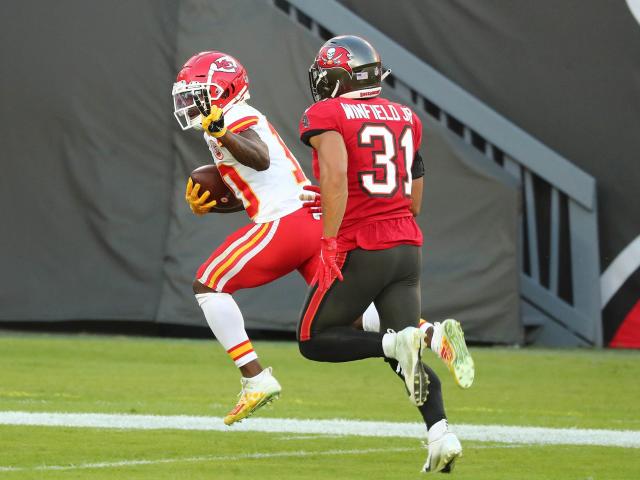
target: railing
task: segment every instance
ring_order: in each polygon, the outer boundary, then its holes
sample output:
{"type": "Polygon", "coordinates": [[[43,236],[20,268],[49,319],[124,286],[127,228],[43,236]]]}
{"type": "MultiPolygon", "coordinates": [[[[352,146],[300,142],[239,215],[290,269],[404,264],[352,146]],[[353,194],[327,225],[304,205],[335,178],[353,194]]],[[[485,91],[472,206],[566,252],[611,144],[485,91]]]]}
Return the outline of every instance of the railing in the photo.
{"type": "MultiPolygon", "coordinates": [[[[361,35],[371,41],[383,58],[385,65],[393,70],[392,80],[388,84],[412,106],[432,116],[506,170],[518,181],[522,191],[523,207],[520,230],[521,297],[527,306],[526,310],[555,323],[571,334],[575,344],[602,345],[599,279],[599,260],[595,179],[587,174],[475,98],[349,10],[334,0],[272,0],[276,7],[324,40],[345,32],[361,35]]],[[[533,317],[524,315],[525,324],[537,324],[533,317]]]]}

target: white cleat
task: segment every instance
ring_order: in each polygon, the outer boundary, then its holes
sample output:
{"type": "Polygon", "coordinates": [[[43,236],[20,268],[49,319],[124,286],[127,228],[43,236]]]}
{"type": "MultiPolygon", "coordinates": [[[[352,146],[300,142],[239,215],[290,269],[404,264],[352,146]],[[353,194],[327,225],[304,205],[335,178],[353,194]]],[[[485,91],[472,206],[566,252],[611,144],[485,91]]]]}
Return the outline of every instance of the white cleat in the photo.
{"type": "Polygon", "coordinates": [[[422,362],[422,352],[425,347],[424,338],[424,332],[418,328],[412,327],[408,327],[396,333],[395,357],[398,362],[399,372],[403,375],[410,400],[414,405],[419,406],[423,405],[427,398],[429,381],[427,373],[423,367],[422,362]]]}
{"type": "Polygon", "coordinates": [[[434,323],[434,328],[433,339],[439,339],[438,344],[433,349],[447,366],[453,375],[456,382],[460,387],[465,389],[470,387],[473,383],[475,374],[475,369],[474,362],[467,348],[462,329],[460,323],[453,319],[448,319],[440,323],[434,323]]]}
{"type": "Polygon", "coordinates": [[[239,399],[236,405],[224,418],[224,424],[229,425],[238,422],[254,414],[257,410],[278,398],[281,391],[281,387],[279,383],[272,374],[272,369],[271,367],[264,369],[258,376],[251,378],[241,378],[242,389],[239,395],[239,399]]]}
{"type": "Polygon", "coordinates": [[[456,460],[462,456],[462,447],[458,439],[455,434],[447,430],[444,434],[437,439],[432,441],[430,440],[428,444],[428,456],[422,471],[428,473],[438,472],[449,473],[453,470],[456,460]]]}

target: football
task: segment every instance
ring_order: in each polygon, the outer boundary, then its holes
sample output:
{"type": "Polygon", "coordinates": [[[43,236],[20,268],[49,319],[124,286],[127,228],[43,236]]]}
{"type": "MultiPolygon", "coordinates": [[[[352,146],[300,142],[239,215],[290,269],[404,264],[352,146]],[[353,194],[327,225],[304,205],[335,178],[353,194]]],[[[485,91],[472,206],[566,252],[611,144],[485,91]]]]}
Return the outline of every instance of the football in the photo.
{"type": "Polygon", "coordinates": [[[200,195],[206,191],[210,191],[210,196],[207,201],[214,199],[217,201],[217,205],[211,210],[215,212],[223,212],[237,209],[238,207],[242,207],[242,203],[225,183],[220,174],[217,167],[213,164],[209,164],[197,168],[191,172],[190,176],[194,183],[201,184],[200,195]]]}

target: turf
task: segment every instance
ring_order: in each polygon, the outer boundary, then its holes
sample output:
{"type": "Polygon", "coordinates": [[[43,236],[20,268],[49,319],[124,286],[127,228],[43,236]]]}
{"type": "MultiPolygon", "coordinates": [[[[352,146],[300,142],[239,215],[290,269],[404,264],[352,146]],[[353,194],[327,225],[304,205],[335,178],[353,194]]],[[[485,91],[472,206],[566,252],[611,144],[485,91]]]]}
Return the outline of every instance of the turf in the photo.
{"type": "MultiPolygon", "coordinates": [[[[387,479],[426,478],[417,473],[427,453],[414,440],[349,437],[298,436],[278,434],[247,433],[215,434],[200,432],[159,431],[155,432],[10,427],[4,427],[0,439],[2,465],[18,465],[31,470],[0,473],[0,478],[17,479],[35,478],[148,479],[204,478],[225,479],[256,477],[263,479],[387,479]],[[155,464],[98,468],[76,468],[81,464],[116,461],[137,461],[141,459],[164,462],[155,464]],[[32,470],[44,464],[71,467],[66,470],[52,471],[32,470]],[[241,458],[256,452],[283,455],[270,458],[241,458]],[[335,454],[344,451],[365,450],[354,454],[335,454]],[[17,446],[28,447],[23,441],[29,438],[28,448],[18,449],[17,446]],[[311,453],[303,457],[297,452],[311,453]]],[[[464,456],[454,471],[454,478],[465,479],[605,479],[636,479],[640,461],[633,456],[638,452],[626,449],[565,446],[551,447],[466,443],[464,456]]]]}
{"type": "MultiPolygon", "coordinates": [[[[416,473],[427,455],[416,440],[227,432],[143,431],[0,426],[0,467],[12,466],[23,470],[0,472],[0,478],[236,478],[250,475],[268,478],[420,478],[416,473]],[[103,462],[136,461],[143,459],[162,463],[53,470],[37,470],[42,465],[67,467],[103,462]],[[277,456],[258,458],[245,456],[257,453],[277,456]]],[[[223,415],[231,408],[239,388],[237,372],[216,342],[81,336],[32,336],[0,335],[0,410],[35,411],[223,415]]],[[[637,352],[569,351],[472,348],[477,368],[476,384],[468,391],[459,390],[439,363],[433,363],[441,376],[450,423],[499,424],[640,430],[640,384],[637,352]]],[[[282,399],[259,415],[266,417],[366,419],[392,421],[418,421],[416,412],[402,396],[402,384],[380,360],[335,365],[314,363],[301,358],[294,343],[256,342],[256,347],[265,365],[271,365],[284,387],[282,399]]],[[[640,452],[635,449],[571,446],[507,445],[465,442],[465,456],[454,471],[455,478],[606,479],[639,478],[640,452]]]]}

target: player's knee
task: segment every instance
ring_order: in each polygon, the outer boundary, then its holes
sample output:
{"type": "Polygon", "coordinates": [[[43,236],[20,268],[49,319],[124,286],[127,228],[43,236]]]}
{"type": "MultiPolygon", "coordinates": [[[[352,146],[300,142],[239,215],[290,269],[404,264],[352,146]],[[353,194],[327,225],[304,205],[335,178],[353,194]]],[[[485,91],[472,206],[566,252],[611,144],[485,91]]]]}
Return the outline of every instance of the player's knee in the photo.
{"type": "Polygon", "coordinates": [[[303,357],[307,359],[316,361],[321,360],[318,356],[318,349],[315,344],[315,342],[311,339],[304,341],[299,341],[298,343],[300,352],[303,357]]]}

